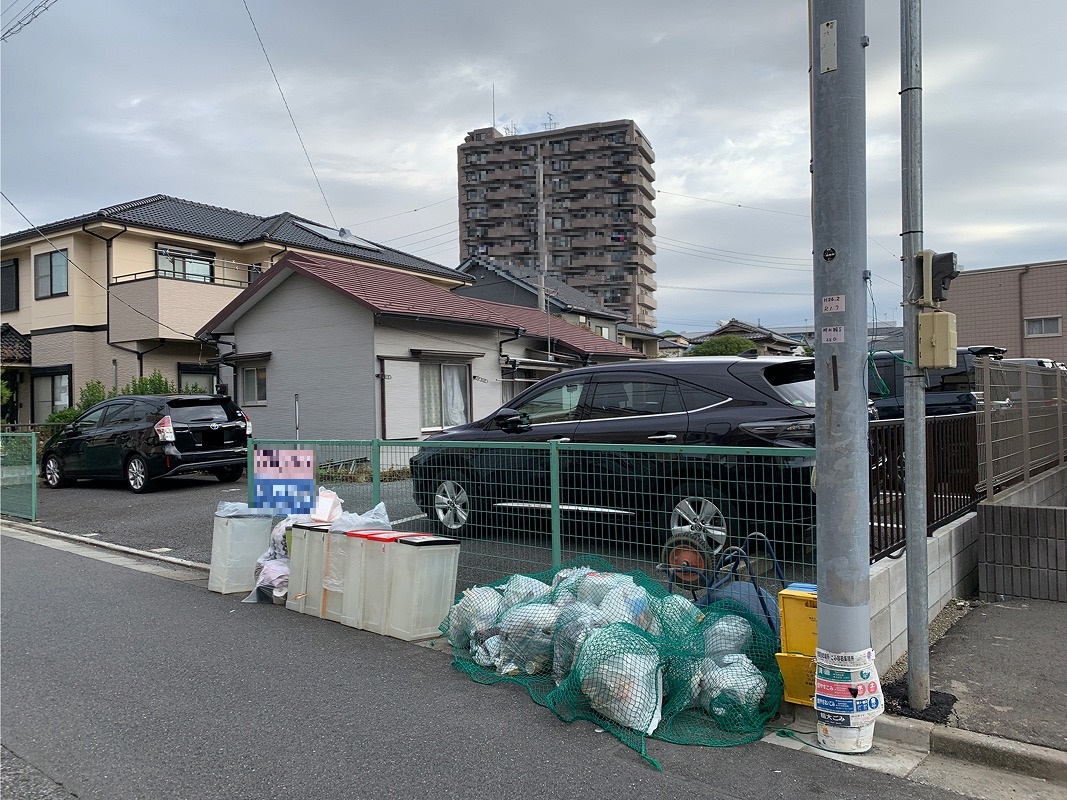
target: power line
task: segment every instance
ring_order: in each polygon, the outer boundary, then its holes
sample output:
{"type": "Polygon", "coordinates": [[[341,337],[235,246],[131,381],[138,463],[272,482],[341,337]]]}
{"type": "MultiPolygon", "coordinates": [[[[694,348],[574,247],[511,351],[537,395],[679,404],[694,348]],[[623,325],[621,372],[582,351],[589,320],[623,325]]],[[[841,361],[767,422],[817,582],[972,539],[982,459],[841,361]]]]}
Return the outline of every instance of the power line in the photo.
{"type": "Polygon", "coordinates": [[[5,41],[10,37],[19,32],[37,17],[59,0],[43,0],[40,3],[28,12],[17,17],[0,35],[0,41],[5,41]]]}
{"type": "Polygon", "coordinates": [[[805,218],[810,218],[809,215],[770,209],[762,208],[712,199],[692,196],[668,191],[660,189],[657,194],[674,196],[739,208],[796,217],[805,218]]]}
{"type": "Polygon", "coordinates": [[[712,287],[678,286],[660,285],[659,288],[664,289],[672,289],[684,291],[699,291],[769,295],[783,295],[813,297],[812,291],[804,292],[788,292],[757,290],[729,289],[712,287]]]}
{"type": "Polygon", "coordinates": [[[755,268],[759,268],[798,272],[805,273],[810,275],[812,271],[810,267],[806,268],[802,267],[791,267],[774,265],[762,264],[754,262],[723,258],[689,250],[672,248],[667,246],[660,246],[660,251],[672,252],[697,258],[725,263],[736,264],[755,268]]]}
{"type": "Polygon", "coordinates": [[[416,235],[441,228],[455,225],[458,224],[453,221],[421,230],[408,234],[384,240],[379,240],[379,243],[385,243],[397,241],[401,239],[409,238],[416,235]]]}
{"type": "Polygon", "coordinates": [[[434,202],[421,207],[406,211],[356,223],[352,226],[354,227],[388,219],[420,211],[430,207],[438,205],[442,203],[457,199],[457,195],[434,202]]]}
{"type": "Polygon", "coordinates": [[[282,100],[314,177],[335,228],[339,227],[337,223],[311,158],[305,145],[292,112],[283,91],[264,44],[255,23],[248,5],[247,0],[243,0],[243,3],[268,65],[282,100]]]}
{"type": "Polygon", "coordinates": [[[661,240],[687,245],[717,253],[732,255],[739,255],[764,260],[783,261],[792,262],[799,265],[801,264],[810,266],[811,262],[810,257],[801,258],[793,257],[782,257],[727,250],[674,239],[658,233],[655,238],[661,240]]]}

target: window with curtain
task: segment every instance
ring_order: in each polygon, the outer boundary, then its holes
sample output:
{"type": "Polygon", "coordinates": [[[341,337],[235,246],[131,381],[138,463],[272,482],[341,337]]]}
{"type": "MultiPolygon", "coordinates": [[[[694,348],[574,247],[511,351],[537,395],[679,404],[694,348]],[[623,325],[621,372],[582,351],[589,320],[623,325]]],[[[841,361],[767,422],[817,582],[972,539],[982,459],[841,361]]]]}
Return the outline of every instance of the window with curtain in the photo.
{"type": "Polygon", "coordinates": [[[247,405],[267,402],[267,382],[266,367],[260,367],[245,367],[241,369],[241,405],[247,405]]]}
{"type": "Polygon", "coordinates": [[[470,409],[469,366],[465,364],[420,363],[420,393],[421,425],[422,429],[441,429],[470,422],[470,409]]]}
{"type": "Polygon", "coordinates": [[[33,377],[33,422],[44,422],[52,412],[70,407],[70,374],[65,372],[60,374],[40,375],[33,377]]]}
{"type": "Polygon", "coordinates": [[[68,291],[68,275],[67,250],[63,249],[35,255],[34,264],[35,299],[43,299],[54,296],[66,295],[68,291]]]}

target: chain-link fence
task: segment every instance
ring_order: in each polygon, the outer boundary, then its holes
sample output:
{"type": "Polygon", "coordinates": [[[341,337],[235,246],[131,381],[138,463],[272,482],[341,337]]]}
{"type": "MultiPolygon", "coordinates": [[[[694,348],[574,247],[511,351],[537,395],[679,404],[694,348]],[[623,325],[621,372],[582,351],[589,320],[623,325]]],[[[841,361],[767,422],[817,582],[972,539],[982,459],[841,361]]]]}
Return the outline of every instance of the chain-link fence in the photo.
{"type": "Polygon", "coordinates": [[[0,433],[0,514],[35,521],[37,513],[37,437],[35,433],[0,433]]]}
{"type": "Polygon", "coordinates": [[[255,440],[254,449],[311,450],[315,453],[316,485],[330,488],[342,498],[345,511],[360,513],[383,501],[395,530],[434,532],[462,539],[459,588],[485,584],[513,574],[545,571],[586,553],[601,556],[622,572],[637,569],[664,580],[683,569],[689,584],[700,584],[701,575],[710,576],[722,548],[742,544],[749,533],[759,530],[772,544],[751,547],[751,571],[773,581],[772,549],[790,581],[814,582],[814,495],[810,487],[814,449],[690,447],[545,443],[274,441],[255,440]]]}

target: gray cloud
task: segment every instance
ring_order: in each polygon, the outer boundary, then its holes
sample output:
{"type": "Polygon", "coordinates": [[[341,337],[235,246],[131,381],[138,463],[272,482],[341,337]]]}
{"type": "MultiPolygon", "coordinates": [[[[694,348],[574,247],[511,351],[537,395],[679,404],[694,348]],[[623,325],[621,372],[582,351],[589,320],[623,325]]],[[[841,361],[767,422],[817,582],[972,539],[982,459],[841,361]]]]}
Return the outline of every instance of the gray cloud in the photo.
{"type": "MultiPolygon", "coordinates": [[[[536,131],[552,116],[560,126],[620,118],[634,118],[656,150],[660,327],[702,331],[731,316],[783,325],[811,320],[809,137],[806,8],[798,2],[678,0],[655,7],[643,2],[544,2],[535,7],[465,2],[351,2],[312,0],[300,4],[247,0],[337,222],[453,267],[458,261],[455,149],[467,131],[494,123],[536,131]]],[[[4,192],[37,224],[159,192],[261,214],[287,210],[329,224],[330,217],[241,2],[99,0],[56,4],[0,49],[0,167],[4,192]]],[[[1062,132],[1067,118],[1067,57],[1058,40],[1067,12],[1050,4],[1013,6],[1010,26],[990,0],[944,0],[924,6],[925,225],[927,246],[958,251],[964,266],[976,267],[1062,258],[1067,240],[1067,150],[1062,132]]],[[[874,317],[899,316],[900,132],[898,4],[867,3],[868,234],[874,317]]],[[[5,233],[27,225],[6,203],[0,221],[5,233]]]]}

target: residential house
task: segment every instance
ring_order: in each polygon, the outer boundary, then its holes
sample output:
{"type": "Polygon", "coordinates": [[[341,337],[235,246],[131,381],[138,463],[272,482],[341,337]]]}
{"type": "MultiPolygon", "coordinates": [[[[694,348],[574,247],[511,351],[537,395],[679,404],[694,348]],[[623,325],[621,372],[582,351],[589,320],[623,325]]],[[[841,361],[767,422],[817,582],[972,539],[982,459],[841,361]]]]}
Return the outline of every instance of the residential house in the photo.
{"type": "Polygon", "coordinates": [[[332,229],[288,213],[264,217],[161,195],[157,195],[2,236],[2,321],[4,325],[3,381],[14,389],[18,398],[5,412],[5,422],[42,422],[51,412],[77,402],[81,386],[94,379],[111,389],[157,371],[184,389],[233,391],[229,369],[220,367],[212,341],[197,340],[195,331],[288,253],[316,253],[340,260],[416,275],[445,291],[470,280],[453,269],[360,238],[343,229],[332,229]]]}
{"type": "Polygon", "coordinates": [[[941,303],[941,308],[956,314],[957,340],[961,346],[980,345],[993,345],[1006,348],[1005,358],[1044,358],[1067,363],[1067,333],[1064,329],[1064,321],[1067,316],[1067,259],[1046,262],[970,270],[964,268],[951,283],[947,299],[941,303]]]}
{"type": "Polygon", "coordinates": [[[238,400],[252,419],[257,437],[325,439],[417,439],[490,413],[531,382],[582,364],[629,360],[638,355],[633,350],[534,308],[466,297],[416,275],[371,264],[346,262],[316,254],[289,253],[203,325],[197,335],[217,341],[224,351],[220,361],[238,370],[238,400]]]}
{"type": "Polygon", "coordinates": [[[802,345],[796,340],[768,328],[735,319],[723,323],[716,330],[690,338],[691,345],[697,345],[716,337],[728,335],[735,335],[751,340],[759,355],[797,355],[802,345]]]}

